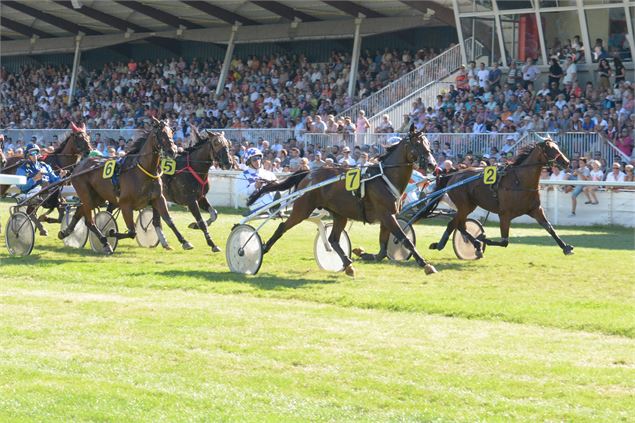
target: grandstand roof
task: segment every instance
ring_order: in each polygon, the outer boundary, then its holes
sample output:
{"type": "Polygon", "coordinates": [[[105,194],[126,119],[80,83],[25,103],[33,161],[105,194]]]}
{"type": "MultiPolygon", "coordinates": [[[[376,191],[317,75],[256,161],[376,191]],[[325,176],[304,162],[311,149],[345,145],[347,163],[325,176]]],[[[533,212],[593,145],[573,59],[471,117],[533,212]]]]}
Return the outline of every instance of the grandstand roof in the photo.
{"type": "Polygon", "coordinates": [[[347,1],[335,0],[312,1],[292,0],[275,1],[221,0],[144,0],[140,1],[120,0],[3,0],[0,4],[0,27],[3,55],[72,51],[77,33],[83,33],[82,49],[96,48],[138,40],[151,41],[157,37],[223,43],[228,42],[231,26],[237,23],[241,26],[236,37],[236,42],[280,41],[292,39],[349,38],[353,36],[353,20],[360,16],[365,18],[362,24],[362,35],[370,35],[423,26],[453,25],[452,11],[442,6],[444,2],[393,0],[347,1]]]}

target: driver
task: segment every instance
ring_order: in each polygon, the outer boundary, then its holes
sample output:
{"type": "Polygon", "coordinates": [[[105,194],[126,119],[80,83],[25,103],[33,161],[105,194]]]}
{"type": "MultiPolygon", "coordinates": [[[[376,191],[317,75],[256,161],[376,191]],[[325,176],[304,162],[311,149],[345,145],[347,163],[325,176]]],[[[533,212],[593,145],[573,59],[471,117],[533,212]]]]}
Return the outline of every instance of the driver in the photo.
{"type": "Polygon", "coordinates": [[[61,176],[65,175],[65,170],[60,170],[60,176],[58,176],[47,163],[39,160],[40,148],[35,144],[31,143],[27,145],[25,153],[26,157],[26,161],[17,169],[16,174],[27,177],[27,183],[18,186],[22,193],[31,196],[39,192],[45,186],[51,183],[61,180],[61,176]]]}
{"type": "MultiPolygon", "coordinates": [[[[247,167],[243,172],[242,175],[244,179],[243,182],[242,192],[247,198],[258,189],[260,189],[265,183],[277,180],[276,176],[272,172],[265,170],[262,166],[263,153],[258,148],[249,148],[245,154],[245,163],[247,167]]],[[[255,203],[250,206],[251,211],[257,209],[275,200],[274,195],[267,193],[258,199],[255,203]]]]}

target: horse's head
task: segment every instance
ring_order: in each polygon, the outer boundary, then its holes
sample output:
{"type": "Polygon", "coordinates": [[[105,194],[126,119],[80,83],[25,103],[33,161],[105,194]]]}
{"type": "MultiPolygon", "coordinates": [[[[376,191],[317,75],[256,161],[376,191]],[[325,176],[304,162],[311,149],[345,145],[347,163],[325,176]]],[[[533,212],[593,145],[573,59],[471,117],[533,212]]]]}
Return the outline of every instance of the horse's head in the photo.
{"type": "Polygon", "coordinates": [[[406,152],[406,158],[408,161],[413,163],[418,161],[419,167],[423,169],[433,170],[438,166],[432,154],[429,141],[422,131],[418,132],[415,129],[414,125],[411,125],[407,141],[401,141],[407,143],[408,150],[406,152]]]}
{"type": "Polygon", "coordinates": [[[563,154],[556,143],[549,137],[543,139],[543,141],[537,144],[541,151],[543,156],[546,163],[552,165],[554,164],[561,168],[567,168],[570,163],[569,159],[563,154]]]}
{"type": "Polygon", "coordinates": [[[173,135],[172,130],[167,121],[159,120],[152,116],[152,127],[151,134],[153,134],[156,139],[153,148],[154,151],[161,153],[169,157],[176,157],[177,149],[173,141],[173,135]]]}
{"type": "Polygon", "coordinates": [[[192,132],[198,142],[208,142],[210,145],[210,160],[218,162],[223,170],[227,170],[233,167],[234,165],[230,151],[230,143],[224,136],[224,132],[214,132],[206,129],[199,133],[196,128],[192,128],[192,132]]]}
{"type": "Polygon", "coordinates": [[[84,157],[88,155],[93,149],[91,143],[90,137],[87,132],[85,124],[82,124],[82,126],[78,126],[71,122],[71,129],[72,131],[69,137],[70,154],[78,155],[84,157]]]}

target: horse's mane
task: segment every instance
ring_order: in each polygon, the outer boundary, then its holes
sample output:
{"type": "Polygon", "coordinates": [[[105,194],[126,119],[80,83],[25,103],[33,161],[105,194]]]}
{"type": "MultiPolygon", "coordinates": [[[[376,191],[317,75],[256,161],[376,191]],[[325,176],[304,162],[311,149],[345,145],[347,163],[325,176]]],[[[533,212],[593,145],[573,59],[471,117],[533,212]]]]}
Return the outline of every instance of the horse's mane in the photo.
{"type": "Polygon", "coordinates": [[[147,134],[143,134],[142,136],[133,142],[133,143],[128,150],[126,154],[135,154],[139,153],[145,142],[147,138],[147,134]]]}
{"type": "Polygon", "coordinates": [[[209,140],[209,138],[205,139],[199,137],[199,139],[197,143],[183,150],[183,153],[190,153],[196,150],[206,144],[209,140]]]}
{"type": "Polygon", "coordinates": [[[529,156],[535,148],[536,148],[537,144],[531,144],[521,148],[516,156],[514,157],[512,166],[517,166],[523,163],[529,156]]]}
{"type": "Polygon", "coordinates": [[[385,148],[386,151],[382,154],[376,157],[377,161],[382,162],[386,160],[390,155],[390,154],[396,150],[400,143],[396,143],[396,144],[386,147],[385,148]]]}
{"type": "Polygon", "coordinates": [[[73,133],[71,132],[59,146],[51,153],[48,154],[52,155],[56,155],[59,154],[63,151],[71,137],[73,133]]]}

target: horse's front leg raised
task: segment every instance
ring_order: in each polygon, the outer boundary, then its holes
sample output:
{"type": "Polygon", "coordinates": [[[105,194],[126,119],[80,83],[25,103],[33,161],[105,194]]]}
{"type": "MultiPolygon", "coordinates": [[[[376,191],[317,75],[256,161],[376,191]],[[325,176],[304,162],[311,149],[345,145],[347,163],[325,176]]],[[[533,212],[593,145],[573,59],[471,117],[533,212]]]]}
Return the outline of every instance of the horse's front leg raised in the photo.
{"type": "Polygon", "coordinates": [[[379,241],[380,247],[379,253],[373,254],[364,252],[363,248],[355,248],[353,251],[354,254],[360,258],[365,261],[380,261],[384,259],[387,255],[387,248],[389,240],[390,234],[390,230],[381,222],[380,227],[379,241]]]}
{"type": "Polygon", "coordinates": [[[386,226],[391,233],[396,237],[399,242],[402,242],[405,247],[413,254],[413,256],[419,265],[424,268],[426,274],[437,273],[437,270],[431,264],[427,263],[423,257],[419,254],[414,245],[407,237],[398,223],[394,214],[386,214],[381,218],[381,223],[386,226]]]}
{"type": "Polygon", "coordinates": [[[201,215],[199,207],[196,201],[190,201],[188,204],[188,208],[194,217],[196,221],[198,227],[204,234],[207,244],[211,248],[213,252],[220,252],[221,250],[213,241],[208,231],[208,227],[206,223],[203,219],[201,215]]]}
{"type": "Polygon", "coordinates": [[[565,243],[556,233],[553,227],[547,219],[541,206],[529,212],[528,214],[540,223],[549,233],[560,247],[565,255],[573,254],[574,247],[570,245],[565,243]]]}
{"type": "MultiPolygon", "coordinates": [[[[175,235],[182,246],[184,250],[189,250],[193,248],[192,244],[187,241],[177,229],[169,214],[166,201],[164,196],[161,195],[153,200],[153,213],[156,211],[160,215],[164,222],[168,225],[175,235]]],[[[156,224],[154,217],[153,222],[163,246],[165,247],[166,244],[164,244],[165,238],[162,233],[160,226],[156,224]]]]}

